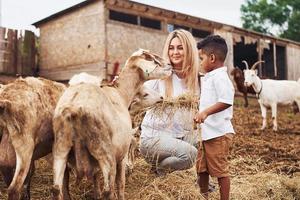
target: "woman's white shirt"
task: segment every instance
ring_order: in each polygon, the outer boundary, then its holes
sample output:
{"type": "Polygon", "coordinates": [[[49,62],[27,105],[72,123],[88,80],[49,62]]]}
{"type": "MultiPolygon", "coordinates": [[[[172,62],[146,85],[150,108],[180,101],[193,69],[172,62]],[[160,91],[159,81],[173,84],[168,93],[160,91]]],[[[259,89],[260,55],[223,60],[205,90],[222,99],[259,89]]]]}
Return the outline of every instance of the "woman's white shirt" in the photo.
{"type": "MultiPolygon", "coordinates": [[[[141,132],[141,138],[148,138],[155,137],[159,134],[169,134],[175,138],[181,138],[192,131],[193,131],[193,113],[186,109],[179,109],[175,111],[174,115],[172,114],[175,110],[165,110],[164,113],[157,115],[153,109],[147,112],[142,122],[141,127],[142,131],[141,132]]],[[[173,91],[172,97],[176,98],[177,97],[188,92],[183,79],[180,79],[175,73],[172,75],[173,91]]],[[[155,90],[161,95],[165,97],[165,81],[161,80],[152,80],[145,82],[145,86],[155,90]]]]}

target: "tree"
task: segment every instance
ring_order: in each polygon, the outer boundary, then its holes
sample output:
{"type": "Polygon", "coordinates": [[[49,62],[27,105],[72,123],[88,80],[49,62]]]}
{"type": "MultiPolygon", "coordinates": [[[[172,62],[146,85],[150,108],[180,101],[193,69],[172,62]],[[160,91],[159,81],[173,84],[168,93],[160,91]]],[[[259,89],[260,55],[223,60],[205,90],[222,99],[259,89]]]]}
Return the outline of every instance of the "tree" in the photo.
{"type": "Polygon", "coordinates": [[[273,35],[293,40],[300,42],[300,0],[247,0],[246,3],[241,6],[242,20],[243,24],[243,28],[249,29],[271,35],[273,35]]]}

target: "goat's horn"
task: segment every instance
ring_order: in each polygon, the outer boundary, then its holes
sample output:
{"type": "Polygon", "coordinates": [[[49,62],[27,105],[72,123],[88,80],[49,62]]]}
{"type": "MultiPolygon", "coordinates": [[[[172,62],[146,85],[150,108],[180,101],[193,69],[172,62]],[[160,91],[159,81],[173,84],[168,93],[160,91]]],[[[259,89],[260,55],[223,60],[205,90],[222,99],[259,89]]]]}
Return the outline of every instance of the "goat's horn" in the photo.
{"type": "Polygon", "coordinates": [[[246,69],[249,69],[249,65],[248,65],[247,61],[243,60],[242,63],[244,63],[246,65],[246,69]]]}
{"type": "Polygon", "coordinates": [[[258,61],[252,65],[251,69],[254,70],[259,63],[264,63],[264,61],[258,61]]]}

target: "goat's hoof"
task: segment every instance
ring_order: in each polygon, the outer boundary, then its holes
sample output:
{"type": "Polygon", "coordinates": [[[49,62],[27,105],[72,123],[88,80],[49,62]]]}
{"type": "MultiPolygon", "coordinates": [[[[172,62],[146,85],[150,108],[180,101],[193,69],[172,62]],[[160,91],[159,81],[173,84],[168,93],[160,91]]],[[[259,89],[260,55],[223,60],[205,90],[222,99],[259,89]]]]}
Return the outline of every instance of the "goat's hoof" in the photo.
{"type": "Polygon", "coordinates": [[[114,194],[115,193],[113,193],[110,191],[105,191],[101,194],[103,195],[102,198],[104,200],[115,200],[116,198],[114,194]]]}
{"type": "Polygon", "coordinates": [[[14,189],[8,189],[8,200],[19,200],[20,199],[20,195],[19,192],[18,192],[14,189]]]}
{"type": "Polygon", "coordinates": [[[54,185],[53,187],[52,185],[51,191],[53,199],[54,200],[59,200],[60,198],[59,199],[60,195],[60,190],[58,185],[54,185]]]}
{"type": "Polygon", "coordinates": [[[23,195],[21,199],[24,200],[30,200],[30,194],[25,193],[24,196],[23,195]]]}

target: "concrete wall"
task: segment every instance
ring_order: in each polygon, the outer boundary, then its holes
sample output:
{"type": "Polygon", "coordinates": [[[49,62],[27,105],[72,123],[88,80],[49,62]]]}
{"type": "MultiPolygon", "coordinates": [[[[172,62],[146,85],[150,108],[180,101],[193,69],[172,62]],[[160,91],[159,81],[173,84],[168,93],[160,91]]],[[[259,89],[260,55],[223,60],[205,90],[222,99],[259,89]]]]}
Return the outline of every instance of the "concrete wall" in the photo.
{"type": "Polygon", "coordinates": [[[41,25],[40,30],[40,75],[49,78],[57,80],[65,80],[70,78],[75,73],[82,71],[86,71],[94,74],[105,73],[104,66],[105,51],[104,40],[104,29],[105,19],[103,1],[97,1],[75,11],[66,14],[41,25]]]}
{"type": "Polygon", "coordinates": [[[109,61],[108,72],[111,75],[113,63],[118,62],[123,66],[127,58],[135,51],[140,48],[149,50],[161,56],[164,43],[168,33],[163,32],[159,30],[149,29],[151,28],[145,28],[138,26],[110,20],[107,26],[107,33],[108,55],[107,60],[109,61]]]}

